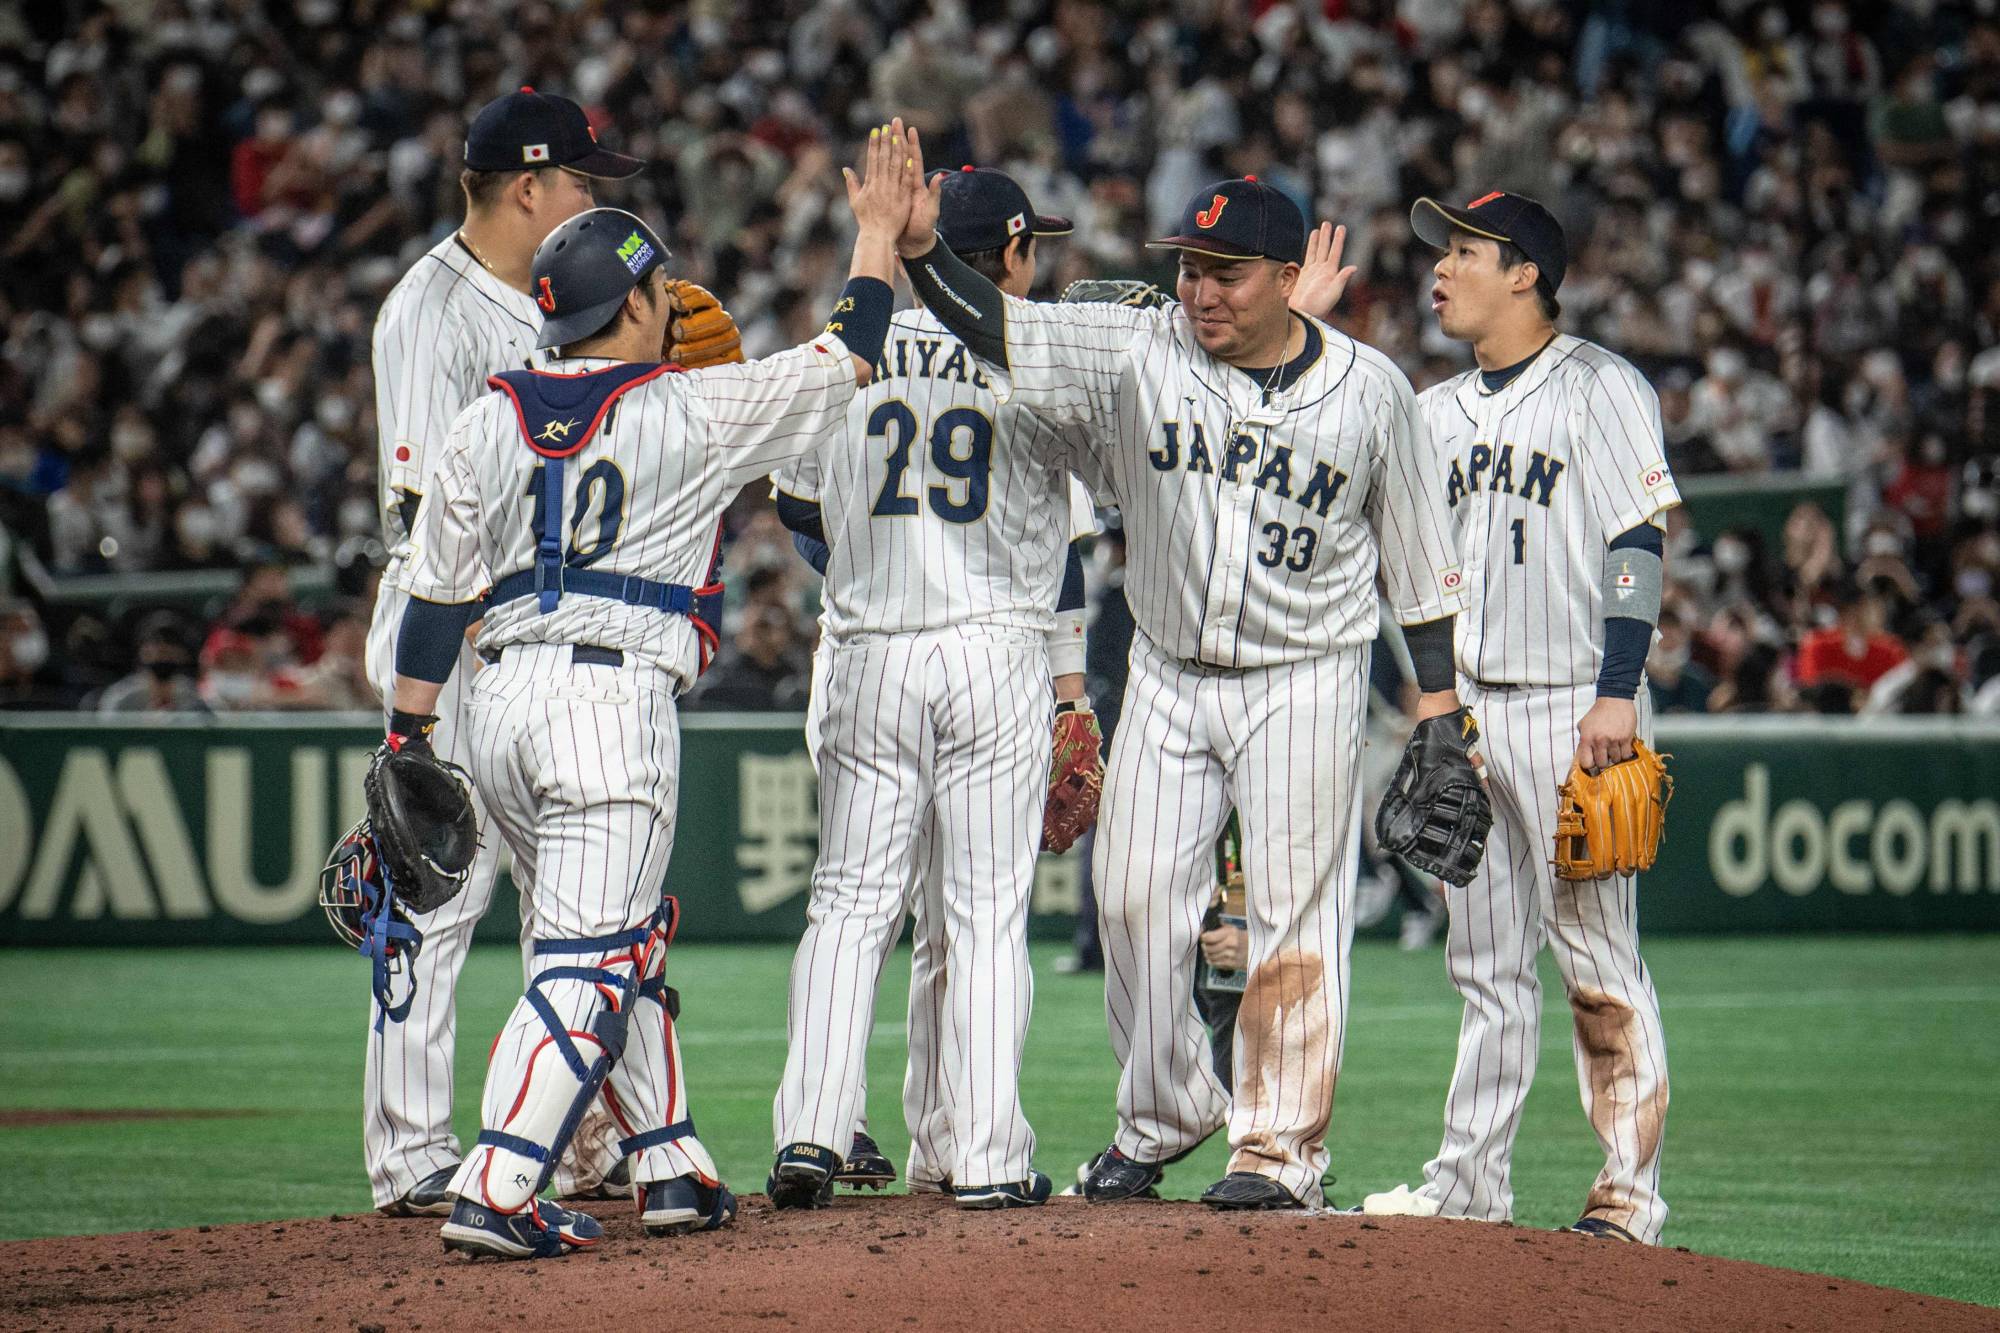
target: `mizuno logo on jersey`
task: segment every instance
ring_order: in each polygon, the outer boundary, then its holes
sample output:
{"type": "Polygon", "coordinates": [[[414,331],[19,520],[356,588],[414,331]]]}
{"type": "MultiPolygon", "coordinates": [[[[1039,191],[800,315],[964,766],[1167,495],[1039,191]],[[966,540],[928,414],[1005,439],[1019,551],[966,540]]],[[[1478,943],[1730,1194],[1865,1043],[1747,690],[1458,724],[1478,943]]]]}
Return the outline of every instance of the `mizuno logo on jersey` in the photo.
{"type": "Polygon", "coordinates": [[[1210,451],[1203,424],[1198,420],[1185,428],[1185,463],[1182,459],[1184,428],[1180,421],[1161,422],[1162,443],[1147,454],[1156,470],[1218,475],[1224,482],[1247,484],[1297,503],[1326,518],[1349,477],[1322,461],[1313,462],[1302,489],[1295,487],[1293,450],[1283,445],[1273,445],[1253,475],[1247,475],[1260,454],[1256,438],[1239,432],[1223,451],[1219,469],[1210,451]]]}
{"type": "Polygon", "coordinates": [[[1532,451],[1517,485],[1513,444],[1503,444],[1496,450],[1486,442],[1472,444],[1462,468],[1459,460],[1453,458],[1447,480],[1447,504],[1454,508],[1463,496],[1483,490],[1519,495],[1545,507],[1549,505],[1558,479],[1567,466],[1564,460],[1552,458],[1539,451],[1532,451]]]}

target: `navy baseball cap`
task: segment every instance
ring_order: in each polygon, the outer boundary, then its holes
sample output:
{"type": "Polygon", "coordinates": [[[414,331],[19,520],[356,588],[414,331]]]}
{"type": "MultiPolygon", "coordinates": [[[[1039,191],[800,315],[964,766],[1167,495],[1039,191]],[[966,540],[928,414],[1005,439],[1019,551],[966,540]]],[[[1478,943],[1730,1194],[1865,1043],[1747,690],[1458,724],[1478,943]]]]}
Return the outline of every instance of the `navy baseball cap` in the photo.
{"type": "Polygon", "coordinates": [[[646,164],[641,160],[600,148],[584,111],[572,100],[525,87],[487,103],[474,117],[465,140],[465,166],[476,171],[510,171],[562,166],[584,175],[598,178],[621,179],[637,174],[646,164]]]}
{"type": "Polygon", "coordinates": [[[664,244],[646,223],[628,211],[597,207],[570,218],[551,232],[534,253],[531,272],[532,291],[545,317],[537,345],[544,349],[584,340],[608,326],[631,291],[671,255],[664,244]]]}
{"type": "Polygon", "coordinates": [[[1560,287],[1567,266],[1567,245],[1563,229],[1546,207],[1530,197],[1493,190],[1459,209],[1426,197],[1418,199],[1411,209],[1411,226],[1421,240],[1439,250],[1448,249],[1453,229],[1515,245],[1527,259],[1535,263],[1552,292],[1560,287]]]}
{"type": "Polygon", "coordinates": [[[943,177],[937,232],[955,255],[999,249],[1014,237],[1025,234],[1036,236],[1068,235],[1074,228],[1070,220],[1036,213],[1023,187],[1004,172],[967,165],[958,171],[934,173],[943,177]]]}
{"type": "Polygon", "coordinates": [[[1290,198],[1252,175],[1206,186],[1187,204],[1178,234],[1147,243],[1148,249],[1181,249],[1225,259],[1271,259],[1283,263],[1304,263],[1307,231],[1304,214],[1290,198]]]}

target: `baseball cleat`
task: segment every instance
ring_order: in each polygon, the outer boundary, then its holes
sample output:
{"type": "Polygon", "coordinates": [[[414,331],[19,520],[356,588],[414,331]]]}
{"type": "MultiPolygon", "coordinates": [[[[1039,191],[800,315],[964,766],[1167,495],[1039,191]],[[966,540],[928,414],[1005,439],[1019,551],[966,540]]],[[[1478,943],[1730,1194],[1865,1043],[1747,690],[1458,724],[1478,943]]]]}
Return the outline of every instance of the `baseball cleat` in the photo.
{"type": "Polygon", "coordinates": [[[809,1143],[792,1143],[779,1153],[767,1183],[767,1193],[775,1209],[827,1207],[833,1200],[833,1179],[841,1166],[840,1156],[829,1149],[809,1143]]]}
{"type": "Polygon", "coordinates": [[[1625,1228],[1600,1217],[1585,1216],[1566,1229],[1576,1233],[1597,1238],[1638,1244],[1638,1237],[1625,1228]]]}
{"type": "Polygon", "coordinates": [[[1399,1184],[1394,1190],[1366,1195],[1358,1208],[1353,1211],[1372,1216],[1408,1216],[1426,1218],[1439,1216],[1440,1207],[1437,1201],[1424,1194],[1412,1191],[1405,1185],[1399,1184]]]}
{"type": "Polygon", "coordinates": [[[867,1133],[857,1132],[853,1137],[850,1151],[840,1169],[835,1172],[833,1178],[836,1183],[851,1188],[865,1188],[878,1191],[897,1180],[895,1167],[867,1133]]]}
{"type": "Polygon", "coordinates": [[[1306,1206],[1279,1182],[1263,1175],[1246,1172],[1231,1172],[1222,1180],[1211,1186],[1201,1197],[1201,1203],[1222,1210],[1265,1210],[1302,1208],[1306,1206]]]}
{"type": "Polygon", "coordinates": [[[1117,1202],[1137,1198],[1159,1199],[1157,1185],[1164,1175],[1164,1166],[1135,1162],[1113,1146],[1098,1155],[1083,1171],[1081,1191],[1086,1200],[1097,1203],[1117,1202]]]}
{"type": "Polygon", "coordinates": [[[563,1197],[570,1199],[588,1201],[617,1201],[632,1198],[634,1193],[631,1183],[629,1159],[620,1159],[595,1186],[563,1197]]]}
{"type": "Polygon", "coordinates": [[[913,1176],[908,1179],[908,1191],[912,1194],[925,1194],[952,1195],[955,1191],[951,1180],[948,1176],[936,1179],[913,1176]]]}
{"type": "Polygon", "coordinates": [[[650,1236],[669,1236],[698,1231],[716,1230],[732,1221],[737,1214],[737,1203],[732,1193],[721,1183],[709,1184],[690,1174],[645,1185],[641,1195],[641,1225],[650,1236]]]}
{"type": "Polygon", "coordinates": [[[458,1164],[454,1163],[431,1173],[418,1181],[399,1198],[378,1208],[379,1212],[387,1216],[410,1217],[422,1215],[445,1216],[453,1212],[453,1201],[446,1192],[458,1169],[458,1164]]]}
{"type": "Polygon", "coordinates": [[[596,1244],[604,1235],[603,1227],[595,1219],[544,1200],[531,1201],[528,1207],[513,1215],[504,1215],[482,1204],[460,1198],[441,1230],[445,1250],[509,1259],[552,1258],[596,1244]]]}
{"type": "Polygon", "coordinates": [[[959,1187],[954,1191],[958,1207],[962,1209],[987,1210],[1035,1206],[1045,1203],[1050,1196],[1052,1187],[1049,1177],[1039,1171],[1033,1171],[1025,1181],[990,1185],[959,1187]]]}

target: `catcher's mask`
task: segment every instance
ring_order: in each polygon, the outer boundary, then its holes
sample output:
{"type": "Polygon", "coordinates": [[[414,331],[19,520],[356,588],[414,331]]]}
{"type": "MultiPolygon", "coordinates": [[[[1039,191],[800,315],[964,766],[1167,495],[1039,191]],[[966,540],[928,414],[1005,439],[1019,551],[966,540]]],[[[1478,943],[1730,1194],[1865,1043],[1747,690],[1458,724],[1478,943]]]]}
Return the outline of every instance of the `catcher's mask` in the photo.
{"type": "Polygon", "coordinates": [[[392,977],[408,971],[408,964],[421,950],[423,938],[393,891],[368,820],[364,816],[341,839],[332,850],[322,870],[319,902],[338,938],[373,962],[373,990],[379,1010],[376,1027],[379,1032],[384,1019],[400,1023],[407,1015],[414,997],[414,984],[399,1004],[392,1001],[392,977]]]}

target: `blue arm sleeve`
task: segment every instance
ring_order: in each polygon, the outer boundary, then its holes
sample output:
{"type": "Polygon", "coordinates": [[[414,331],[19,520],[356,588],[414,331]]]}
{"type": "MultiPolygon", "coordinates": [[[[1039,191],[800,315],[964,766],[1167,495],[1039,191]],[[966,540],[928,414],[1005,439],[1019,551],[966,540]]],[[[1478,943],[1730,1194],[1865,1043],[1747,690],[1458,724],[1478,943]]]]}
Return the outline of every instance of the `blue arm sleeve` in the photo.
{"type": "Polygon", "coordinates": [[[821,575],[825,576],[830,556],[830,549],[826,543],[800,532],[794,532],[793,540],[796,551],[821,575]]]}
{"type": "Polygon", "coordinates": [[[1061,585],[1055,610],[1061,612],[1084,610],[1086,603],[1086,588],[1080,541],[1072,541],[1069,546],[1061,585]]]}
{"type": "Polygon", "coordinates": [[[440,684],[447,680],[458,660],[467,627],[480,616],[484,604],[478,600],[456,604],[435,603],[411,596],[407,604],[399,629],[395,653],[395,670],[398,675],[440,684]]]}
{"type": "Polygon", "coordinates": [[[775,495],[775,507],[781,522],[789,531],[825,544],[826,540],[823,525],[823,511],[817,502],[790,495],[780,490],[775,495]]]}
{"type": "Polygon", "coordinates": [[[1456,681],[1454,658],[1454,635],[1455,617],[1447,616],[1431,621],[1402,627],[1405,641],[1410,653],[1419,691],[1426,693],[1435,693],[1454,688],[1456,681]]]}
{"type": "MultiPolygon", "coordinates": [[[[1625,699],[1635,698],[1652,641],[1654,624],[1652,620],[1616,614],[1605,619],[1604,650],[1597,686],[1598,696],[1625,699]]],[[[1664,533],[1650,523],[1643,523],[1613,538],[1609,550],[1629,549],[1647,552],[1657,560],[1664,555],[1664,533]]],[[[1650,604],[1657,606],[1657,594],[1650,604]]]]}

